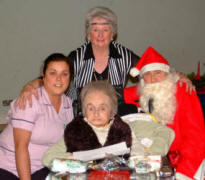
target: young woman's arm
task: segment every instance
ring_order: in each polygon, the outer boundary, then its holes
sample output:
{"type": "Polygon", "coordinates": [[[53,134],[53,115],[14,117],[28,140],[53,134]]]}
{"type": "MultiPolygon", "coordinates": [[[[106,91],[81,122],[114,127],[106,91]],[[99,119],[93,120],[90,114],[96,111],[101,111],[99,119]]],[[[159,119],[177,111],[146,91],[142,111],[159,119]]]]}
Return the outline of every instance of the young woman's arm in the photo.
{"type": "Polygon", "coordinates": [[[29,143],[31,135],[31,132],[29,131],[17,128],[14,128],[13,133],[14,131],[14,138],[15,148],[15,152],[16,164],[17,170],[20,180],[31,180],[31,176],[30,161],[29,153],[28,148],[29,143]]]}
{"type": "Polygon", "coordinates": [[[180,72],[176,72],[179,78],[180,85],[181,87],[184,82],[186,85],[186,92],[189,92],[191,95],[192,91],[195,91],[195,87],[192,83],[190,79],[188,79],[188,77],[184,74],[180,72]]]}

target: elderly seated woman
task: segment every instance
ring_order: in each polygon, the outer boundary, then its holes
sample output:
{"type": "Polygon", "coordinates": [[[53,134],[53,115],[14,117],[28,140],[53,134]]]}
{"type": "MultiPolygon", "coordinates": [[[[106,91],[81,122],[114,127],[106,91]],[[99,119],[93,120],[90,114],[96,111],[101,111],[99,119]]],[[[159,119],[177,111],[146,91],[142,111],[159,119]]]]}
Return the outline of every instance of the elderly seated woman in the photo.
{"type": "Polygon", "coordinates": [[[78,151],[89,150],[99,148],[110,145],[116,144],[122,142],[126,143],[127,147],[131,147],[131,154],[140,155],[148,154],[152,154],[165,155],[174,137],[173,131],[165,126],[158,124],[154,122],[151,122],[148,129],[149,133],[147,134],[151,135],[150,131],[151,132],[153,137],[149,136],[152,140],[157,139],[157,140],[149,149],[144,147],[136,137],[135,134],[139,134],[134,132],[135,130],[139,131],[139,128],[135,128],[132,121],[133,129],[117,115],[117,96],[115,90],[111,84],[106,81],[95,81],[87,84],[83,89],[80,96],[82,104],[83,116],[79,116],[69,123],[65,129],[64,136],[59,143],[50,148],[44,155],[43,160],[43,164],[48,167],[51,167],[52,161],[57,158],[60,159],[73,159],[72,153],[78,151]]]}

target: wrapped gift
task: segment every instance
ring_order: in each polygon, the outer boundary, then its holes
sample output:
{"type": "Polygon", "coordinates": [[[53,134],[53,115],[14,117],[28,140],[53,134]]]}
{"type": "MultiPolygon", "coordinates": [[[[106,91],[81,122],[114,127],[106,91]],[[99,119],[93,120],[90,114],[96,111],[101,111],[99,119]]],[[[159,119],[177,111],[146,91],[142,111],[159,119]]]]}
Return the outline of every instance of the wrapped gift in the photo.
{"type": "Polygon", "coordinates": [[[161,159],[162,159],[160,155],[151,155],[149,156],[132,156],[130,157],[128,162],[129,166],[129,167],[134,169],[135,168],[136,170],[140,172],[140,171],[144,171],[148,172],[149,170],[150,172],[157,171],[155,172],[159,171],[159,170],[161,166],[161,159]]]}
{"type": "Polygon", "coordinates": [[[83,173],[87,171],[87,166],[88,164],[84,162],[73,160],[66,160],[54,159],[52,163],[51,171],[53,172],[62,173],[68,172],[71,173],[83,173]]]}
{"type": "Polygon", "coordinates": [[[121,170],[117,171],[109,171],[111,172],[103,171],[91,171],[88,177],[88,180],[106,180],[104,179],[109,180],[130,180],[130,175],[129,171],[125,170],[121,170]]]}
{"type": "Polygon", "coordinates": [[[115,156],[111,154],[107,154],[107,157],[103,160],[102,161],[95,164],[92,164],[90,167],[90,169],[96,170],[111,171],[115,171],[120,169],[126,167],[128,168],[127,161],[122,157],[115,156]]]}

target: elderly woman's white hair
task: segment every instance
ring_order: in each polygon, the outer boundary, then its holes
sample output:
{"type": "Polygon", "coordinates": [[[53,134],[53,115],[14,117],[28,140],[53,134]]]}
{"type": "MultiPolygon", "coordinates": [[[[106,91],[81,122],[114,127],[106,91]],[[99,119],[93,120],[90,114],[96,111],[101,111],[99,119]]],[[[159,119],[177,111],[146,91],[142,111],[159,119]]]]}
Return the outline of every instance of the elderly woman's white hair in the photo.
{"type": "Polygon", "coordinates": [[[113,32],[113,37],[115,37],[117,33],[117,17],[115,13],[113,11],[106,7],[102,7],[98,6],[100,7],[95,7],[91,9],[90,9],[86,15],[85,22],[85,26],[86,36],[87,36],[90,30],[91,23],[94,18],[102,18],[107,20],[111,28],[112,34],[113,32]]]}
{"type": "Polygon", "coordinates": [[[85,97],[90,93],[95,91],[99,91],[104,93],[105,95],[109,97],[111,105],[111,111],[112,115],[113,115],[117,114],[118,102],[116,92],[113,86],[107,81],[102,80],[100,81],[94,81],[89,83],[84,86],[81,92],[80,96],[81,100],[82,108],[83,115],[85,115],[85,110],[83,104],[85,97]]]}

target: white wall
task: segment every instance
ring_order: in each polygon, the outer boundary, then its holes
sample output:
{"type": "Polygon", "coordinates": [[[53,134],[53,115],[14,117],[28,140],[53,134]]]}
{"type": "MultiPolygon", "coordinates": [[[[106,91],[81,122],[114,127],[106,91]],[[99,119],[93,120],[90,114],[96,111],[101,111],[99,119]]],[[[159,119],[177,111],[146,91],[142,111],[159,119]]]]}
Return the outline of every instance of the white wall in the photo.
{"type": "MultiPolygon", "coordinates": [[[[92,7],[100,5],[110,7],[117,15],[119,19],[118,41],[135,52],[140,55],[143,53],[147,46],[151,45],[167,58],[170,62],[177,70],[185,73],[196,72],[198,59],[205,64],[205,40],[204,36],[205,28],[205,23],[204,21],[205,13],[204,9],[205,5],[205,0],[0,0],[0,95],[0,108],[2,100],[12,98],[18,95],[19,91],[25,83],[39,75],[41,63],[48,55],[54,52],[61,52],[67,55],[72,50],[81,45],[84,41],[84,17],[87,11],[92,7]]],[[[200,66],[203,74],[205,71],[204,66],[200,66]]]]}

